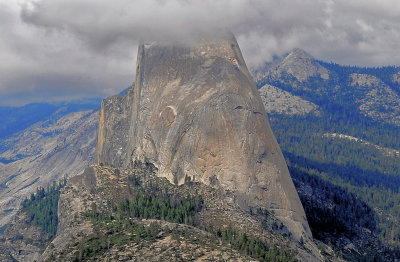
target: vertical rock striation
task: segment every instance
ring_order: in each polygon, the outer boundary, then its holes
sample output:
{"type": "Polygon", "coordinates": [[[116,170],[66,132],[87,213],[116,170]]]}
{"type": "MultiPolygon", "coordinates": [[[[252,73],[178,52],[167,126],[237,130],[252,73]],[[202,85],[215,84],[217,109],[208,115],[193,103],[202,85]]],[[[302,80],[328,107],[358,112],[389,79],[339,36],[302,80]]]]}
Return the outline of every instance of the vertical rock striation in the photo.
{"type": "Polygon", "coordinates": [[[124,96],[113,97],[103,101],[99,127],[96,157],[97,164],[106,164],[117,167],[129,167],[136,160],[153,162],[158,169],[158,175],[169,179],[170,183],[181,184],[189,180],[195,181],[236,192],[236,203],[243,208],[269,208],[279,217],[296,239],[311,236],[303,208],[291,179],[283,156],[270,127],[264,107],[254,81],[247,68],[236,40],[232,34],[224,34],[218,37],[199,39],[196,43],[174,44],[151,43],[139,45],[135,86],[124,96]]]}

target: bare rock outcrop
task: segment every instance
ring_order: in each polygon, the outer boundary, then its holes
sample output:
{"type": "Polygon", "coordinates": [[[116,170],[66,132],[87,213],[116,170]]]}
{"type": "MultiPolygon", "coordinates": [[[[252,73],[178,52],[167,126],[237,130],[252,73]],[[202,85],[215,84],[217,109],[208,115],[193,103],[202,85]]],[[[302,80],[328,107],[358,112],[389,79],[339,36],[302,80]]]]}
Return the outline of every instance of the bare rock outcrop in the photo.
{"type": "Polygon", "coordinates": [[[224,34],[219,37],[203,38],[194,43],[176,44],[148,43],[140,45],[138,53],[136,78],[135,85],[125,97],[116,97],[104,101],[101,111],[96,158],[97,164],[106,164],[117,167],[129,167],[137,160],[154,163],[158,169],[158,176],[167,178],[171,183],[182,184],[189,180],[196,181],[219,188],[235,192],[236,201],[242,208],[259,207],[268,208],[274,212],[296,239],[312,237],[304,211],[291,179],[283,156],[269,125],[264,106],[253,79],[248,70],[236,40],[232,34],[224,34]]]}
{"type": "Polygon", "coordinates": [[[350,75],[350,85],[359,93],[359,97],[356,101],[359,106],[360,111],[365,115],[370,117],[375,120],[381,121],[400,126],[400,108],[399,106],[400,96],[380,79],[374,76],[366,74],[354,74],[356,73],[350,75]]]}
{"type": "Polygon", "coordinates": [[[392,76],[392,78],[393,82],[398,83],[400,84],[400,71],[398,72],[392,76]]]}
{"type": "Polygon", "coordinates": [[[130,126],[129,128],[131,113],[131,104],[133,97],[133,88],[130,88],[125,95],[117,95],[104,99],[101,106],[98,133],[99,131],[96,149],[96,163],[102,163],[106,165],[122,166],[125,160],[130,157],[127,153],[127,144],[130,126]]]}
{"type": "Polygon", "coordinates": [[[267,113],[276,114],[301,115],[305,115],[311,113],[317,114],[320,112],[316,109],[319,107],[315,104],[292,94],[288,92],[271,85],[266,84],[258,90],[259,91],[267,113]]]}

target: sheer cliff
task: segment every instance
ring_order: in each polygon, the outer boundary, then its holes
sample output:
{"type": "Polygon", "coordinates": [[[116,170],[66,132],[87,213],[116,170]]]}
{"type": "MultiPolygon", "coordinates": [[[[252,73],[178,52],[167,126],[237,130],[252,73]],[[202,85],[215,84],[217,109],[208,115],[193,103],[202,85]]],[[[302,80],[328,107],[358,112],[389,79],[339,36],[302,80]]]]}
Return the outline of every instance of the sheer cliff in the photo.
{"type": "Polygon", "coordinates": [[[193,181],[235,192],[235,203],[245,209],[262,207],[272,210],[296,239],[311,237],[304,211],[291,179],[284,159],[270,127],[263,104],[254,82],[247,68],[236,40],[230,33],[211,40],[207,38],[201,39],[195,43],[176,44],[148,43],[140,45],[138,53],[136,79],[134,87],[124,96],[116,96],[103,101],[100,118],[96,156],[96,163],[117,167],[131,167],[135,161],[152,162],[157,168],[157,176],[166,178],[172,183],[180,185],[188,181],[193,181]]]}

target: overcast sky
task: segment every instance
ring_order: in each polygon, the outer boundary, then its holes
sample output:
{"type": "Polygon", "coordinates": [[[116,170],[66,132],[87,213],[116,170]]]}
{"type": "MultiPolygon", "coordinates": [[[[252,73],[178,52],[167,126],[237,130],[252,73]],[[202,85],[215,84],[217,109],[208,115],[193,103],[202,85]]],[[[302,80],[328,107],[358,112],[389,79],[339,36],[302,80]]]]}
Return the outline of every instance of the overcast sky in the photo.
{"type": "Polygon", "coordinates": [[[297,47],[304,49],[316,58],[343,64],[372,66],[391,65],[400,65],[400,0],[111,0],[0,0],[0,105],[18,105],[38,101],[57,101],[115,94],[130,85],[134,79],[137,47],[139,39],[160,38],[178,38],[188,32],[202,30],[207,31],[217,26],[231,29],[235,34],[249,67],[271,60],[273,55],[281,55],[297,47]]]}

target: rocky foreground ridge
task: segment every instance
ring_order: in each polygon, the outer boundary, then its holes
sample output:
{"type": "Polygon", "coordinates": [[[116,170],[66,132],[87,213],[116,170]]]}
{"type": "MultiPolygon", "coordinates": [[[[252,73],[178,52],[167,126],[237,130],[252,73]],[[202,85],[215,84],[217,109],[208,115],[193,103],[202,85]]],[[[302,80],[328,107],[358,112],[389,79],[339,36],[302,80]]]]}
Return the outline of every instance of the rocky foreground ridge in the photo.
{"type": "Polygon", "coordinates": [[[157,261],[259,261],[259,254],[268,257],[278,256],[288,258],[281,261],[294,261],[297,257],[305,261],[319,261],[310,250],[314,248],[312,244],[306,241],[301,243],[291,240],[288,236],[289,232],[274,215],[266,210],[258,209],[251,212],[245,211],[235,204],[235,193],[222,190],[197,182],[188,182],[180,186],[172,184],[165,178],[161,178],[156,175],[156,169],[152,164],[137,162],[134,167],[127,169],[120,169],[101,166],[94,166],[87,169],[81,174],[71,179],[63,190],[59,204],[60,222],[56,238],[49,244],[39,260],[44,261],[64,261],[85,260],[106,261],[110,260],[157,261]],[[159,211],[166,207],[161,203],[169,203],[178,208],[171,212],[171,206],[165,214],[149,208],[139,211],[144,207],[151,207],[157,200],[160,204],[159,211]],[[258,254],[248,253],[240,247],[253,249],[256,243],[259,247],[258,254]],[[183,206],[190,206],[185,213],[177,213],[183,206]],[[238,236],[232,238],[232,234],[238,236]]]}

